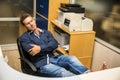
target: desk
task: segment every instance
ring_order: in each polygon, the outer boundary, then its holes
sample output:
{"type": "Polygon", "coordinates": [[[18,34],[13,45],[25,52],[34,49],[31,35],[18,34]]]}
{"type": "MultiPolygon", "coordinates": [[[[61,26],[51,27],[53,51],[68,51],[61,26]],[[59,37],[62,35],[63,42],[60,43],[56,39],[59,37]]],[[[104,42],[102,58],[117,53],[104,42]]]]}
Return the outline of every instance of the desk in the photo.
{"type": "MultiPolygon", "coordinates": [[[[120,67],[117,68],[109,69],[106,70],[93,72],[86,74],[79,75],[70,77],[60,78],[49,78],[49,79],[49,80],[116,80],[120,80],[120,67]]],[[[2,55],[1,46],[0,48],[0,80],[48,80],[48,79],[48,78],[44,78],[46,77],[42,78],[44,77],[33,76],[19,72],[12,68],[5,62],[3,57],[2,55]]]]}

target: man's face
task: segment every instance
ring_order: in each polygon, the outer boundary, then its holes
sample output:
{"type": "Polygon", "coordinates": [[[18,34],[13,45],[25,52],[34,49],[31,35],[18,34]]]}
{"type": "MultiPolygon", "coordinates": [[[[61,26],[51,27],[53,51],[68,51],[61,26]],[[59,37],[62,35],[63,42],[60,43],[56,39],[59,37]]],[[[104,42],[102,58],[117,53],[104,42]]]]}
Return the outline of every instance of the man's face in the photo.
{"type": "Polygon", "coordinates": [[[37,27],[34,19],[30,16],[26,18],[23,22],[25,26],[28,30],[35,30],[37,27]]]}

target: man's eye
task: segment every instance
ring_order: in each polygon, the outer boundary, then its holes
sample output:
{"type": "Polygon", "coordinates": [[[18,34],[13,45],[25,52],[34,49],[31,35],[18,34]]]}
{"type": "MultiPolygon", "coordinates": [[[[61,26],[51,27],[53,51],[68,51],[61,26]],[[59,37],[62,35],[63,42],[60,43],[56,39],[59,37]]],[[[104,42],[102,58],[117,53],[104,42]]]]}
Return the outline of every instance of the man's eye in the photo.
{"type": "Polygon", "coordinates": [[[28,25],[30,23],[25,24],[28,25]]]}
{"type": "Polygon", "coordinates": [[[29,21],[32,22],[33,22],[33,20],[29,21]]]}

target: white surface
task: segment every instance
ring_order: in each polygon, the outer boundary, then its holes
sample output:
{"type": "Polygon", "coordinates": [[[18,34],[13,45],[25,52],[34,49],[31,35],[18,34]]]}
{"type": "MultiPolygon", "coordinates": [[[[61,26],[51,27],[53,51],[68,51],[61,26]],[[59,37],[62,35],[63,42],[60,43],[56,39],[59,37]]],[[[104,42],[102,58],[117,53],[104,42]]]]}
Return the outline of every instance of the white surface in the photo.
{"type": "Polygon", "coordinates": [[[80,78],[83,80],[120,80],[120,67],[116,68],[114,68],[100,71],[92,72],[85,75],[81,75],[80,78]]]}
{"type": "MultiPolygon", "coordinates": [[[[120,80],[120,67],[116,68],[100,71],[94,72],[93,72],[86,74],[75,76],[71,77],[59,78],[49,78],[49,80],[120,80]]],[[[2,55],[1,46],[0,48],[0,80],[48,80],[48,78],[38,77],[25,74],[17,71],[12,68],[5,62],[3,56],[2,55]]]]}

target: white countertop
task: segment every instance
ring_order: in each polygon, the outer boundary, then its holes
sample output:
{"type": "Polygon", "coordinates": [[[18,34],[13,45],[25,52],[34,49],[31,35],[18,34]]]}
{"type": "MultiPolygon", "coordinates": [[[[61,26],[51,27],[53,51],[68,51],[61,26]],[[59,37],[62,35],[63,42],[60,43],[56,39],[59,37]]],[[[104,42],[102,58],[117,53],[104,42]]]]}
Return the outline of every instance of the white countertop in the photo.
{"type": "MultiPolygon", "coordinates": [[[[71,80],[120,80],[120,67],[116,67],[118,68],[114,68],[100,71],[93,72],[89,73],[76,76],[71,77],[59,78],[49,78],[49,80],[68,80],[66,79],[71,80]]],[[[15,70],[16,69],[11,68],[4,60],[1,49],[1,46],[0,49],[0,80],[48,80],[48,78],[39,77],[35,76],[28,75],[15,70]]]]}

